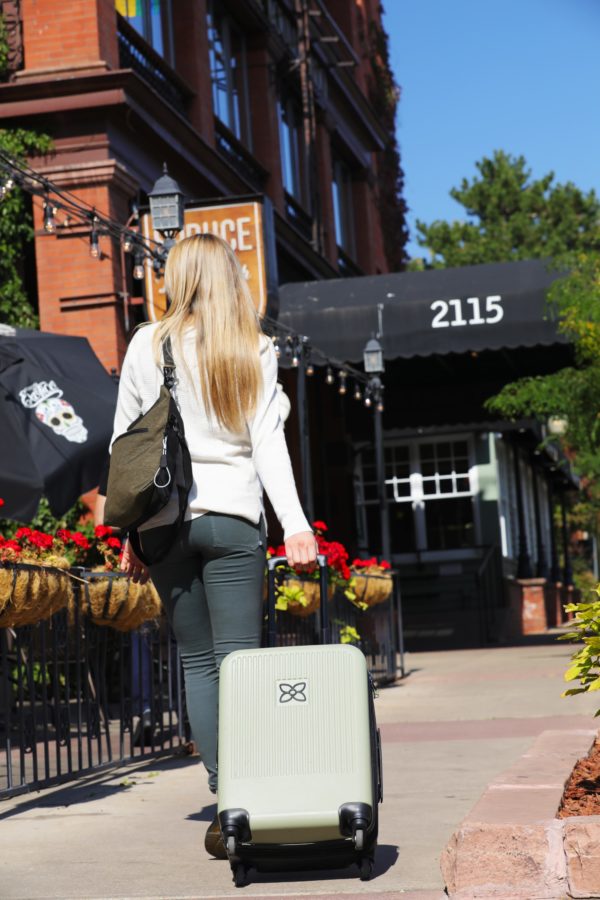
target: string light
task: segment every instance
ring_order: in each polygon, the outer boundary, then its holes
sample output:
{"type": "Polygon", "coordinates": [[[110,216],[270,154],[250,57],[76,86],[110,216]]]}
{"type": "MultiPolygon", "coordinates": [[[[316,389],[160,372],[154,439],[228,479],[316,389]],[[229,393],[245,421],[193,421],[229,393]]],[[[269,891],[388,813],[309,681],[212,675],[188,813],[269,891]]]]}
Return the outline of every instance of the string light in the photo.
{"type": "Polygon", "coordinates": [[[278,360],[281,356],[281,349],[278,340],[277,336],[274,335],[272,338],[275,354],[278,360]]]}
{"type": "Polygon", "coordinates": [[[15,183],[13,177],[9,176],[0,187],[0,199],[3,199],[10,191],[14,186],[15,183]]]}
{"type": "Polygon", "coordinates": [[[383,400],[380,399],[377,403],[377,407],[376,408],[378,412],[383,413],[384,411],[384,405],[383,400]]]}
{"type": "Polygon", "coordinates": [[[346,382],[347,378],[347,372],[342,369],[339,374],[339,386],[338,391],[340,395],[346,394],[347,390],[346,382]]]}
{"type": "Polygon", "coordinates": [[[90,256],[96,259],[100,257],[100,251],[98,233],[94,227],[90,234],[90,256]]]}
{"type": "Polygon", "coordinates": [[[368,408],[372,406],[372,400],[371,395],[369,390],[368,388],[365,392],[364,402],[364,406],[368,408]]]}
{"type": "Polygon", "coordinates": [[[362,398],[362,394],[359,383],[357,382],[356,381],[353,395],[353,399],[359,402],[362,398]]]}
{"type": "Polygon", "coordinates": [[[54,216],[57,210],[47,201],[46,201],[43,208],[44,218],[43,226],[46,232],[51,233],[55,232],[56,228],[56,223],[54,216]]]}
{"type": "Polygon", "coordinates": [[[334,382],[334,377],[332,369],[330,366],[328,366],[325,380],[328,385],[332,385],[334,382]]]}
{"type": "Polygon", "coordinates": [[[310,361],[306,367],[305,373],[308,377],[312,377],[314,374],[314,366],[310,361]]]}
{"type": "Polygon", "coordinates": [[[133,278],[137,280],[142,280],[144,277],[144,269],[143,260],[144,258],[141,252],[137,251],[134,257],[133,278]]]}
{"type": "Polygon", "coordinates": [[[123,240],[123,249],[125,253],[130,253],[133,248],[133,240],[130,234],[125,234],[123,240]]]}

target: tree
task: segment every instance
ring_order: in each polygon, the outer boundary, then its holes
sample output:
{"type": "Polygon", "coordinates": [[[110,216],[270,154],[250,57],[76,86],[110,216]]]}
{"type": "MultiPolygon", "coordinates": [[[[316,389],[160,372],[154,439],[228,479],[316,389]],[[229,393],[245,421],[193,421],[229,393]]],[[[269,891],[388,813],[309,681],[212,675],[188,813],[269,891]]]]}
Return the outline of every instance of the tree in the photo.
{"type": "Polygon", "coordinates": [[[535,416],[543,420],[552,417],[561,418],[566,426],[558,440],[580,475],[587,503],[577,505],[580,523],[596,533],[600,532],[600,252],[570,254],[561,258],[560,267],[570,273],[551,285],[548,299],[557,311],[559,318],[558,329],[570,338],[575,348],[575,364],[548,375],[523,378],[507,385],[494,397],[487,401],[486,408],[509,418],[535,416]]]}
{"type": "Polygon", "coordinates": [[[553,172],[535,181],[523,155],[515,157],[502,151],[495,151],[492,158],[484,158],[475,164],[479,175],[471,180],[463,179],[460,187],[451,189],[450,195],[465,208],[466,221],[435,221],[429,225],[417,220],[418,244],[429,250],[430,259],[426,261],[413,260],[412,268],[438,268],[537,258],[557,258],[575,252],[600,252],[600,201],[593,190],[585,194],[572,183],[555,184],[553,172]]]}
{"type": "MultiPolygon", "coordinates": [[[[27,244],[34,239],[29,200],[27,195],[15,185],[10,190],[6,190],[0,202],[0,322],[26,327],[36,327],[37,317],[32,299],[28,297],[24,285],[24,261],[27,244]]],[[[0,150],[18,161],[24,161],[28,155],[48,153],[51,148],[52,142],[48,136],[21,129],[8,130],[0,129],[0,150]]]]}

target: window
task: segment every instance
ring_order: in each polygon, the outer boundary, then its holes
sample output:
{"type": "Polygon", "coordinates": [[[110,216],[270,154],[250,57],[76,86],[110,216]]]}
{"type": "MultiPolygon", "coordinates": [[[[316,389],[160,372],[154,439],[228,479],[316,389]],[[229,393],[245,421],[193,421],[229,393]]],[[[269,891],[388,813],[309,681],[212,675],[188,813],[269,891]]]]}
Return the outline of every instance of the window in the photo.
{"type": "MultiPolygon", "coordinates": [[[[443,551],[469,548],[476,544],[473,500],[476,493],[476,486],[472,462],[472,449],[467,438],[443,440],[427,440],[385,446],[384,455],[386,489],[389,511],[392,547],[395,554],[425,550],[443,551]]],[[[360,454],[355,475],[356,497],[360,541],[363,546],[377,545],[380,532],[376,469],[373,449],[360,454]]]]}
{"type": "Polygon", "coordinates": [[[129,23],[170,65],[174,65],[172,15],[171,0],[115,0],[116,11],[125,18],[129,23]]]}
{"type": "Polygon", "coordinates": [[[302,115],[299,103],[292,97],[281,97],[278,102],[279,136],[283,187],[300,205],[307,206],[304,173],[305,168],[304,159],[304,148],[302,126],[302,115]]]}
{"type": "Polygon", "coordinates": [[[246,49],[244,36],[232,20],[219,9],[220,3],[210,2],[208,14],[208,28],[211,78],[214,114],[238,139],[251,147],[251,138],[247,81],[246,49]]]}
{"type": "Polygon", "coordinates": [[[335,232],[337,245],[346,253],[354,259],[355,252],[352,179],[349,167],[343,161],[334,159],[333,168],[332,192],[335,232]]]}

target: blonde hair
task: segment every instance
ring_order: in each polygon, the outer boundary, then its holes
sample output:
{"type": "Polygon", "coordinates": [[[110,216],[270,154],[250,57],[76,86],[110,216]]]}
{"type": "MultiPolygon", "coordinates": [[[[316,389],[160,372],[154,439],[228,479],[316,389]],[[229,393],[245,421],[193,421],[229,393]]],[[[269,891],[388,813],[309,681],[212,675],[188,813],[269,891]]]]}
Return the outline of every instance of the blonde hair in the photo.
{"type": "Polygon", "coordinates": [[[202,397],[208,413],[213,414],[220,426],[235,433],[243,432],[247,420],[255,411],[259,392],[262,386],[262,375],[258,349],[260,325],[245,277],[234,252],[226,241],[210,233],[185,238],[170,249],[165,268],[165,287],[170,306],[159,324],[154,337],[155,358],[160,359],[160,344],[168,335],[181,349],[183,332],[191,325],[195,327],[202,397]]]}

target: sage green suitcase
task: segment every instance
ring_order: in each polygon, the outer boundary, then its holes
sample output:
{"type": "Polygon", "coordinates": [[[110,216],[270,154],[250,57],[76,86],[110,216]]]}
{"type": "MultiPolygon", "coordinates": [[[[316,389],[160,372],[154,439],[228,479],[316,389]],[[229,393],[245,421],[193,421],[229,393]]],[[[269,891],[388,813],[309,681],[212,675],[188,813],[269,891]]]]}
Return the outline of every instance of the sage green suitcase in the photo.
{"type": "MultiPolygon", "coordinates": [[[[328,644],[327,600],[321,604],[321,645],[284,647],[232,652],[221,664],[220,679],[218,766],[218,806],[219,818],[236,885],[245,884],[249,868],[265,871],[307,868],[340,868],[356,863],[363,881],[371,876],[377,839],[377,805],[381,798],[381,760],[379,736],[375,722],[372,685],[363,653],[352,645],[328,644]]],[[[274,644],[274,568],[282,559],[269,560],[269,643],[274,644]]],[[[320,557],[322,598],[327,597],[325,560],[320,557]]]]}

